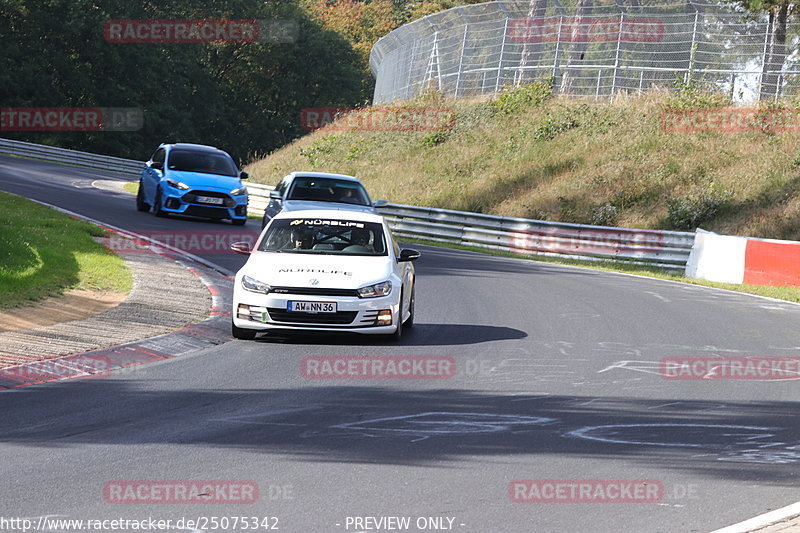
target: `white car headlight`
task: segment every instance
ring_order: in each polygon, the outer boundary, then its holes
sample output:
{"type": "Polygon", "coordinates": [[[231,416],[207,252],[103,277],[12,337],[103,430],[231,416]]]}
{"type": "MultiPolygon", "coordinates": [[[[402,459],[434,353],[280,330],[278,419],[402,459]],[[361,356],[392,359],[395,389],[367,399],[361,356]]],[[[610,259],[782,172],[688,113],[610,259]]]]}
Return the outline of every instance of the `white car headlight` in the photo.
{"type": "Polygon", "coordinates": [[[359,288],[357,291],[360,298],[371,298],[389,295],[393,286],[390,281],[385,281],[380,283],[375,284],[359,288]]]}
{"type": "Polygon", "coordinates": [[[169,186],[182,190],[187,190],[190,188],[187,184],[171,179],[167,179],[166,182],[169,186]]]}
{"type": "Polygon", "coordinates": [[[237,196],[247,194],[247,187],[245,186],[241,186],[230,191],[231,196],[237,196]]]}
{"type": "Polygon", "coordinates": [[[244,289],[254,292],[263,293],[265,294],[268,293],[271,287],[266,283],[260,281],[254,278],[247,276],[243,276],[241,282],[244,289]]]}

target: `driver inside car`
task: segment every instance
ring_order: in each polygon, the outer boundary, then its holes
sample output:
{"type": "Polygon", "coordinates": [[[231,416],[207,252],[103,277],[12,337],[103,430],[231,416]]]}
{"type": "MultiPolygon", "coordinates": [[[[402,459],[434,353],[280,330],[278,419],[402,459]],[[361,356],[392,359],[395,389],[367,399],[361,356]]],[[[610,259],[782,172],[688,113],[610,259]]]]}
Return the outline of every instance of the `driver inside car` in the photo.
{"type": "Polygon", "coordinates": [[[370,230],[363,228],[354,228],[351,232],[350,241],[351,245],[360,246],[367,248],[370,252],[374,252],[374,247],[369,243],[371,236],[370,230]]]}
{"type": "Polygon", "coordinates": [[[314,239],[312,231],[304,227],[294,227],[291,229],[290,244],[290,248],[299,249],[312,249],[314,239]]]}

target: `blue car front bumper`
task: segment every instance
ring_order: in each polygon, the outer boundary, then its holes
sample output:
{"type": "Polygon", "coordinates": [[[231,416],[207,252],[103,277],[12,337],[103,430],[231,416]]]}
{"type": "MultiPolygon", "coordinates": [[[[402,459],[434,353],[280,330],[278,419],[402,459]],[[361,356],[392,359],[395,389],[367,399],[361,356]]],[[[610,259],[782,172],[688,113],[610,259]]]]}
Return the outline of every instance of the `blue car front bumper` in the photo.
{"type": "Polygon", "coordinates": [[[247,218],[248,195],[232,196],[224,192],[209,190],[181,190],[170,187],[163,191],[162,208],[165,212],[216,219],[224,219],[239,220],[247,218]]]}

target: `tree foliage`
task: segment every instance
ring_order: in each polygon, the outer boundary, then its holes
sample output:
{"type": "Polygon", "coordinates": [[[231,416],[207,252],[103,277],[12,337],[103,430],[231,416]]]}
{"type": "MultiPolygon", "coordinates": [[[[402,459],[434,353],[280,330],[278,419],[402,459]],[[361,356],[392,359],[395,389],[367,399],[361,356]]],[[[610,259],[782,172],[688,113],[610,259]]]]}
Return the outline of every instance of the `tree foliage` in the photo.
{"type": "Polygon", "coordinates": [[[764,13],[768,15],[770,33],[766,53],[763,61],[760,98],[765,100],[780,93],[780,76],[776,71],[782,70],[787,56],[786,41],[788,21],[793,13],[794,3],[790,0],[731,0],[731,3],[753,13],[764,13]]]}
{"type": "Polygon", "coordinates": [[[308,0],[307,5],[310,12],[323,23],[325,28],[336,32],[345,38],[361,56],[363,68],[367,70],[369,56],[372,46],[377,40],[402,24],[404,18],[402,10],[389,0],[373,0],[366,2],[355,0],[308,0]]]}
{"type": "Polygon", "coordinates": [[[147,157],[160,142],[184,141],[215,145],[242,159],[279,148],[302,133],[299,118],[302,108],[325,106],[353,106],[367,99],[370,80],[364,74],[358,53],[343,37],[324,28],[294,0],[255,1],[251,0],[176,0],[158,3],[147,0],[0,0],[0,104],[4,107],[134,107],[143,109],[144,127],[137,132],[104,132],[20,133],[2,132],[2,136],[139,159],[147,157]],[[297,25],[296,38],[288,42],[180,44],[110,43],[103,39],[103,23],[112,19],[249,19],[290,21],[297,25]]]}

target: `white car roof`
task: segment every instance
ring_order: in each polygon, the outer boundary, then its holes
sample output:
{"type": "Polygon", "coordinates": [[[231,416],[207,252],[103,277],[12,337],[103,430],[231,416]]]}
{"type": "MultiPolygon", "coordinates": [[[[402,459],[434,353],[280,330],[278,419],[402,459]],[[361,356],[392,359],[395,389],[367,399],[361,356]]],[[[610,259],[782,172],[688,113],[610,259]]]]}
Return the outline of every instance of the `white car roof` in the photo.
{"type": "Polygon", "coordinates": [[[348,220],[364,222],[372,222],[381,224],[385,221],[382,216],[377,214],[357,211],[326,209],[312,209],[314,210],[283,211],[277,214],[273,219],[289,219],[308,218],[319,219],[348,220]]]}
{"type": "Polygon", "coordinates": [[[289,176],[296,177],[305,177],[328,178],[332,178],[351,181],[360,182],[360,180],[354,176],[340,174],[320,172],[306,171],[296,171],[289,174],[289,176]]]}

